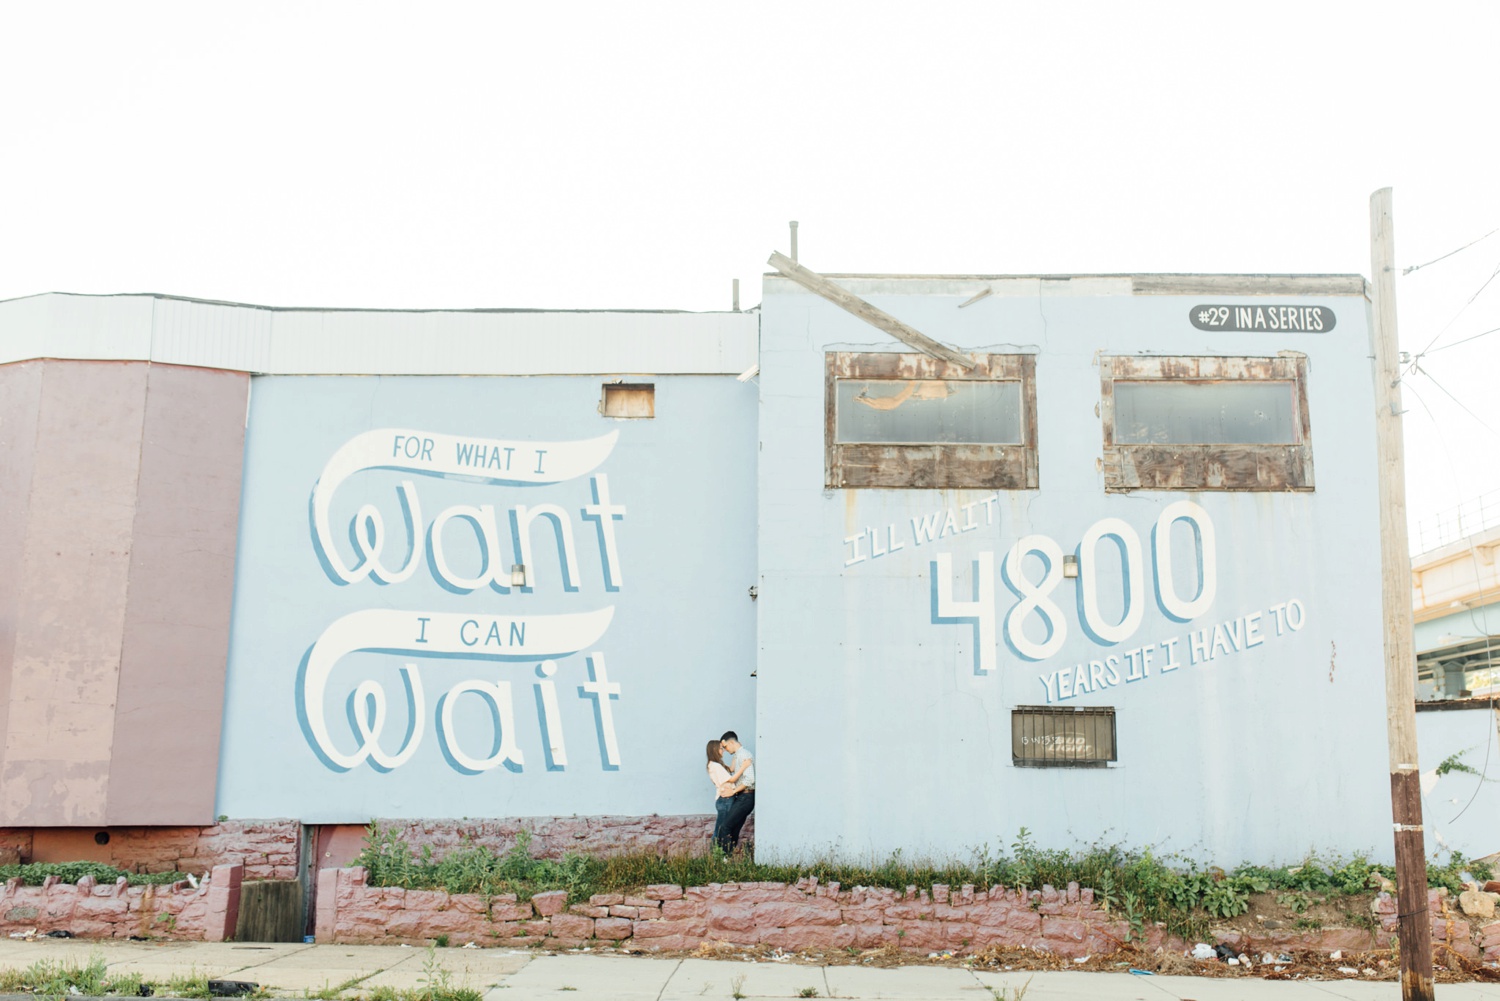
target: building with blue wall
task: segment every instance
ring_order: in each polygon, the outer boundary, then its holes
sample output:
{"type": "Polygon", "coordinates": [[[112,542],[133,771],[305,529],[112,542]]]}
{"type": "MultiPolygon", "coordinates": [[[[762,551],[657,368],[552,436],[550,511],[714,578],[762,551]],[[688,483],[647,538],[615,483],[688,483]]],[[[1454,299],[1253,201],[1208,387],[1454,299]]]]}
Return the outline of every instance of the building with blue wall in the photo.
{"type": "Polygon", "coordinates": [[[0,346],[25,412],[79,452],[2,500],[29,528],[0,539],[19,571],[1,598],[28,657],[4,663],[6,828],[49,828],[289,819],[307,828],[406,819],[701,816],[712,811],[701,746],[726,728],[753,735],[759,775],[756,841],[763,856],[959,856],[1008,844],[1022,827],[1047,846],[1106,840],[1234,862],[1286,860],[1316,849],[1389,855],[1373,404],[1363,279],[1339,276],[832,276],[842,288],[931,342],[901,340],[787,278],[769,275],[758,313],[283,310],[155,296],[40,296],[0,304],[0,346]],[[134,512],[80,541],[55,512],[86,504],[66,486],[97,462],[81,429],[107,427],[118,407],[99,391],[114,370],[136,372],[146,418],[116,426],[109,456],[158,456],[113,471],[134,512]],[[47,659],[48,607],[23,596],[29,576],[54,582],[57,559],[113,559],[109,587],[87,596],[115,638],[65,662],[47,659]],[[76,760],[27,753],[17,722],[42,709],[64,719],[77,703],[112,720],[118,755],[107,740],[76,760]],[[202,774],[167,814],[140,814],[163,754],[202,774]],[[200,714],[191,733],[152,728],[153,699],[200,714]],[[30,683],[48,671],[71,671],[79,689],[30,683]],[[212,507],[180,545],[169,526],[212,507]],[[119,787],[115,808],[89,791],[119,787]],[[174,406],[151,419],[153,392],[174,406]]]}
{"type": "Polygon", "coordinates": [[[1256,279],[1174,276],[1032,278],[846,276],[841,287],[977,363],[970,369],[923,354],[786,278],[769,277],[762,309],[759,499],[759,845],[796,855],[962,854],[1007,843],[1024,827],[1044,845],[1106,841],[1173,849],[1225,861],[1296,858],[1312,848],[1389,854],[1374,431],[1366,303],[1360,278],[1256,279]]]}

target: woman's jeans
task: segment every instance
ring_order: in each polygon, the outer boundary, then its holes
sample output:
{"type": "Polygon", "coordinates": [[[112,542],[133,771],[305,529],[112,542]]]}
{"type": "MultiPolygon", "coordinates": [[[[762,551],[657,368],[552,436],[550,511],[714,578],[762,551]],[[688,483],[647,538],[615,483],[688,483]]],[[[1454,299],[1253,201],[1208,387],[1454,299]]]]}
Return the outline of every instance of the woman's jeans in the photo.
{"type": "Polygon", "coordinates": [[[729,829],[731,816],[735,800],[739,797],[719,797],[715,799],[716,809],[716,819],[713,835],[714,842],[727,853],[733,851],[733,844],[730,838],[729,829]]]}

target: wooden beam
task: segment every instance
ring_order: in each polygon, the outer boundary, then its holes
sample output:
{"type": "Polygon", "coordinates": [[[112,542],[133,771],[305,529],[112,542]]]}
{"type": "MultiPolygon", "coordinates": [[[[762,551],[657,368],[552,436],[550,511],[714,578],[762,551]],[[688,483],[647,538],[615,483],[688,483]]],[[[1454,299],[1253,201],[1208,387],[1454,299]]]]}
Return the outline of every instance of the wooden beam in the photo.
{"type": "Polygon", "coordinates": [[[1365,282],[1360,276],[1322,275],[1220,275],[1159,274],[1131,276],[1135,294],[1174,295],[1314,295],[1338,296],[1366,294],[1365,282]]]}
{"type": "Polygon", "coordinates": [[[1377,190],[1370,198],[1372,272],[1372,344],[1374,356],[1375,391],[1387,722],[1397,885],[1401,980],[1403,1001],[1433,1001],[1431,936],[1415,716],[1415,660],[1413,636],[1412,573],[1408,547],[1395,286],[1391,188],[1377,190]]]}
{"type": "Polygon", "coordinates": [[[925,335],[819,274],[776,252],[767,261],[778,273],[919,351],[958,366],[966,371],[974,369],[976,363],[973,359],[925,335]]]}

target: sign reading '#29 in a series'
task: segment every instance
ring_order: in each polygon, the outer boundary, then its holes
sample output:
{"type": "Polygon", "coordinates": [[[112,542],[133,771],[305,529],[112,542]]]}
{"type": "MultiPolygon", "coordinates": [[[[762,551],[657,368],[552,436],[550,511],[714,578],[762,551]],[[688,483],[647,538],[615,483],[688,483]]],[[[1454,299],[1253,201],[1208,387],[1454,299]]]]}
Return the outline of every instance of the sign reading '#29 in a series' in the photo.
{"type": "Polygon", "coordinates": [[[1190,319],[1194,327],[1203,330],[1228,331],[1266,331],[1320,333],[1332,330],[1337,322],[1332,309],[1324,306],[1290,305],[1197,305],[1190,312],[1190,319]]]}

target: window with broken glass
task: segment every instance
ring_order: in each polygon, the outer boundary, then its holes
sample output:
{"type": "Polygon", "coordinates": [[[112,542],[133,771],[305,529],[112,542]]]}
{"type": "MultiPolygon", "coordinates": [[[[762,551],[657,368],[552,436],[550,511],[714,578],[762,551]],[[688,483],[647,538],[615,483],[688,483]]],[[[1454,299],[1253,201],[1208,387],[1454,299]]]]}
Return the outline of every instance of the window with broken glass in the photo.
{"type": "Polygon", "coordinates": [[[953,488],[1032,489],[1037,488],[1035,359],[1032,355],[975,354],[972,369],[918,353],[833,352],[827,354],[825,483],[829,487],[953,488]]]}
{"type": "Polygon", "coordinates": [[[1314,489],[1307,387],[1307,358],[1290,353],[1273,357],[1114,356],[1101,358],[1101,416],[1103,421],[1105,486],[1108,491],[1158,490],[1297,491],[1314,489]]]}

